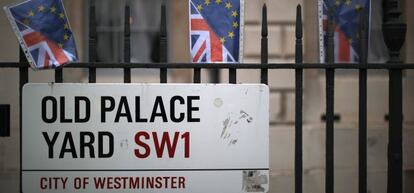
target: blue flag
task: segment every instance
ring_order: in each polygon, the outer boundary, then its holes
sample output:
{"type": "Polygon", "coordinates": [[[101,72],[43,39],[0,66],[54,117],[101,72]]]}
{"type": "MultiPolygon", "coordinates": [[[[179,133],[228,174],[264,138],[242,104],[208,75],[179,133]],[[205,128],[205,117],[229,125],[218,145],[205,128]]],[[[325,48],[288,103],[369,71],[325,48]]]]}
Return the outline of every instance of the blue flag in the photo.
{"type": "Polygon", "coordinates": [[[244,0],[189,0],[190,28],[190,38],[192,62],[212,62],[233,63],[240,62],[242,57],[242,42],[243,32],[244,0]]]}
{"type": "Polygon", "coordinates": [[[74,38],[63,4],[61,0],[30,0],[17,4],[4,7],[4,9],[22,48],[23,49],[30,64],[35,69],[49,69],[58,67],[71,62],[77,61],[77,52],[74,38]]]}

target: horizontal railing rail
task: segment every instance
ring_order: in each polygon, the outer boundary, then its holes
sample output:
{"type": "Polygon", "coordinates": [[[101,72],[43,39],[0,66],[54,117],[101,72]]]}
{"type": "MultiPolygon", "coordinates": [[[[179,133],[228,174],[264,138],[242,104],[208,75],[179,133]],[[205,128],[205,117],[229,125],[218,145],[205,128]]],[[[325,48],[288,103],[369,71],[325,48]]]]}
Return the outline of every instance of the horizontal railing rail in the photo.
{"type": "MultiPolygon", "coordinates": [[[[271,63],[267,64],[255,63],[222,63],[224,64],[218,63],[161,63],[129,63],[107,62],[81,62],[79,63],[74,63],[66,65],[64,67],[56,69],[75,68],[143,68],[158,69],[162,68],[175,69],[192,69],[196,68],[207,69],[227,69],[231,68],[242,69],[345,69],[356,70],[361,69],[376,70],[399,69],[403,70],[408,69],[414,69],[414,64],[404,63],[397,63],[393,64],[387,63],[372,63],[368,64],[350,63],[336,63],[332,64],[318,63],[304,63],[300,64],[288,63],[271,63]]],[[[9,62],[0,62],[0,68],[14,68],[29,67],[29,63],[9,62]]]]}

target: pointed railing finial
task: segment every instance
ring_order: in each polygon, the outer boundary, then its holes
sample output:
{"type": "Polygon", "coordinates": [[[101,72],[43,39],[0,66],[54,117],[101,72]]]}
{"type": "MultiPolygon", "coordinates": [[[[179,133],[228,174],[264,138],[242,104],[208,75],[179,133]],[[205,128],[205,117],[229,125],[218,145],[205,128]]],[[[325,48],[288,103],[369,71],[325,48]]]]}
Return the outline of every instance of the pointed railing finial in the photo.
{"type": "Polygon", "coordinates": [[[261,70],[261,83],[264,84],[268,84],[268,70],[267,66],[265,67],[268,63],[268,31],[267,12],[267,8],[266,4],[264,4],[262,10],[262,17],[261,42],[261,63],[264,67],[261,70]]]}
{"type": "Polygon", "coordinates": [[[302,63],[303,61],[303,39],[302,41],[303,36],[302,17],[302,9],[300,4],[297,5],[296,20],[296,43],[295,58],[295,62],[298,63],[302,63]]]}
{"type": "Polygon", "coordinates": [[[124,62],[129,63],[131,58],[130,47],[131,34],[130,30],[131,18],[130,7],[131,6],[127,5],[125,7],[124,25],[124,62]]]}
{"type": "MultiPolygon", "coordinates": [[[[161,15],[160,34],[160,40],[159,61],[162,63],[166,63],[168,60],[168,55],[167,42],[168,44],[167,35],[167,21],[166,6],[164,1],[162,2],[161,11],[161,15]]],[[[160,68],[160,82],[163,83],[167,83],[167,68],[160,68]]]]}
{"type": "MultiPolygon", "coordinates": [[[[90,0],[89,25],[89,62],[96,62],[97,60],[97,48],[96,50],[97,44],[96,20],[95,1],[96,0],[90,0]]],[[[96,81],[96,68],[89,68],[89,83],[95,83],[96,81]]]]}
{"type": "Polygon", "coordinates": [[[92,62],[96,62],[96,57],[97,59],[96,52],[96,41],[97,37],[96,24],[96,15],[95,0],[90,0],[89,22],[89,61],[92,62]]]}
{"type": "Polygon", "coordinates": [[[302,21],[302,9],[300,4],[297,5],[296,20],[296,37],[297,39],[301,39],[303,38],[302,21]]]}
{"type": "Polygon", "coordinates": [[[389,63],[401,63],[400,54],[400,50],[405,42],[405,38],[407,29],[407,25],[401,21],[401,15],[400,4],[399,0],[385,0],[383,6],[383,23],[382,27],[384,39],[385,43],[389,50],[390,54],[390,58],[389,63]]]}
{"type": "Polygon", "coordinates": [[[160,35],[160,62],[167,62],[167,23],[166,6],[164,2],[163,1],[161,8],[161,16],[160,35]]]}
{"type": "MultiPolygon", "coordinates": [[[[125,6],[124,25],[124,62],[126,63],[130,63],[131,61],[131,34],[130,30],[131,20],[130,6],[128,4],[125,6]]],[[[124,68],[124,83],[131,83],[131,68],[124,68]]]]}
{"type": "Polygon", "coordinates": [[[268,35],[268,29],[267,14],[267,6],[265,2],[262,9],[262,27],[261,31],[262,29],[261,35],[262,33],[262,37],[267,37],[268,35]]]}

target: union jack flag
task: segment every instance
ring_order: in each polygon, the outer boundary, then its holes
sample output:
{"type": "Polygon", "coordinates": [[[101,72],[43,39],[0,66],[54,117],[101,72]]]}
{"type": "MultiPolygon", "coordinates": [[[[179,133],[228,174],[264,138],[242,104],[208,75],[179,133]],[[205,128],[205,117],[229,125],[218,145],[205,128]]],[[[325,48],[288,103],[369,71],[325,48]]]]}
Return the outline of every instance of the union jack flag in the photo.
{"type": "Polygon", "coordinates": [[[3,7],[19,41],[21,46],[24,51],[29,62],[34,69],[49,69],[58,67],[77,60],[77,54],[75,42],[72,31],[69,24],[63,4],[61,0],[30,0],[14,5],[3,7]]]}
{"type": "Polygon", "coordinates": [[[208,63],[212,62],[223,63],[236,63],[241,61],[242,55],[243,20],[244,10],[244,0],[189,0],[190,26],[190,42],[192,62],[199,63],[208,63]]]}
{"type": "MultiPolygon", "coordinates": [[[[370,0],[319,0],[319,5],[320,39],[320,59],[322,62],[326,62],[325,51],[327,48],[326,34],[328,25],[328,9],[332,9],[334,22],[334,49],[335,57],[334,59],[335,63],[354,63],[359,62],[360,39],[359,34],[361,23],[360,18],[360,14],[370,15],[370,0]]],[[[371,20],[367,18],[365,26],[369,26],[371,20]]],[[[366,29],[366,37],[369,37],[369,28],[366,29]]]]}

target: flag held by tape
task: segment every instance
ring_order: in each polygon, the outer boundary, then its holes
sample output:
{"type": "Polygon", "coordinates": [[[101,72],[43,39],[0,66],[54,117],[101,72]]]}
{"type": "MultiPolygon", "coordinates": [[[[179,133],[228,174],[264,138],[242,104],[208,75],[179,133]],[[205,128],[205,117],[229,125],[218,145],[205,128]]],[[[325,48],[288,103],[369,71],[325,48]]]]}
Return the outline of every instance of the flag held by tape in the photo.
{"type": "Polygon", "coordinates": [[[238,63],[242,61],[243,35],[244,0],[189,0],[190,36],[191,60],[195,63],[238,63]]]}
{"type": "Polygon", "coordinates": [[[32,68],[37,69],[52,69],[78,60],[76,47],[74,38],[63,4],[61,0],[30,0],[17,4],[4,7],[5,11],[22,48],[32,68]]]}

